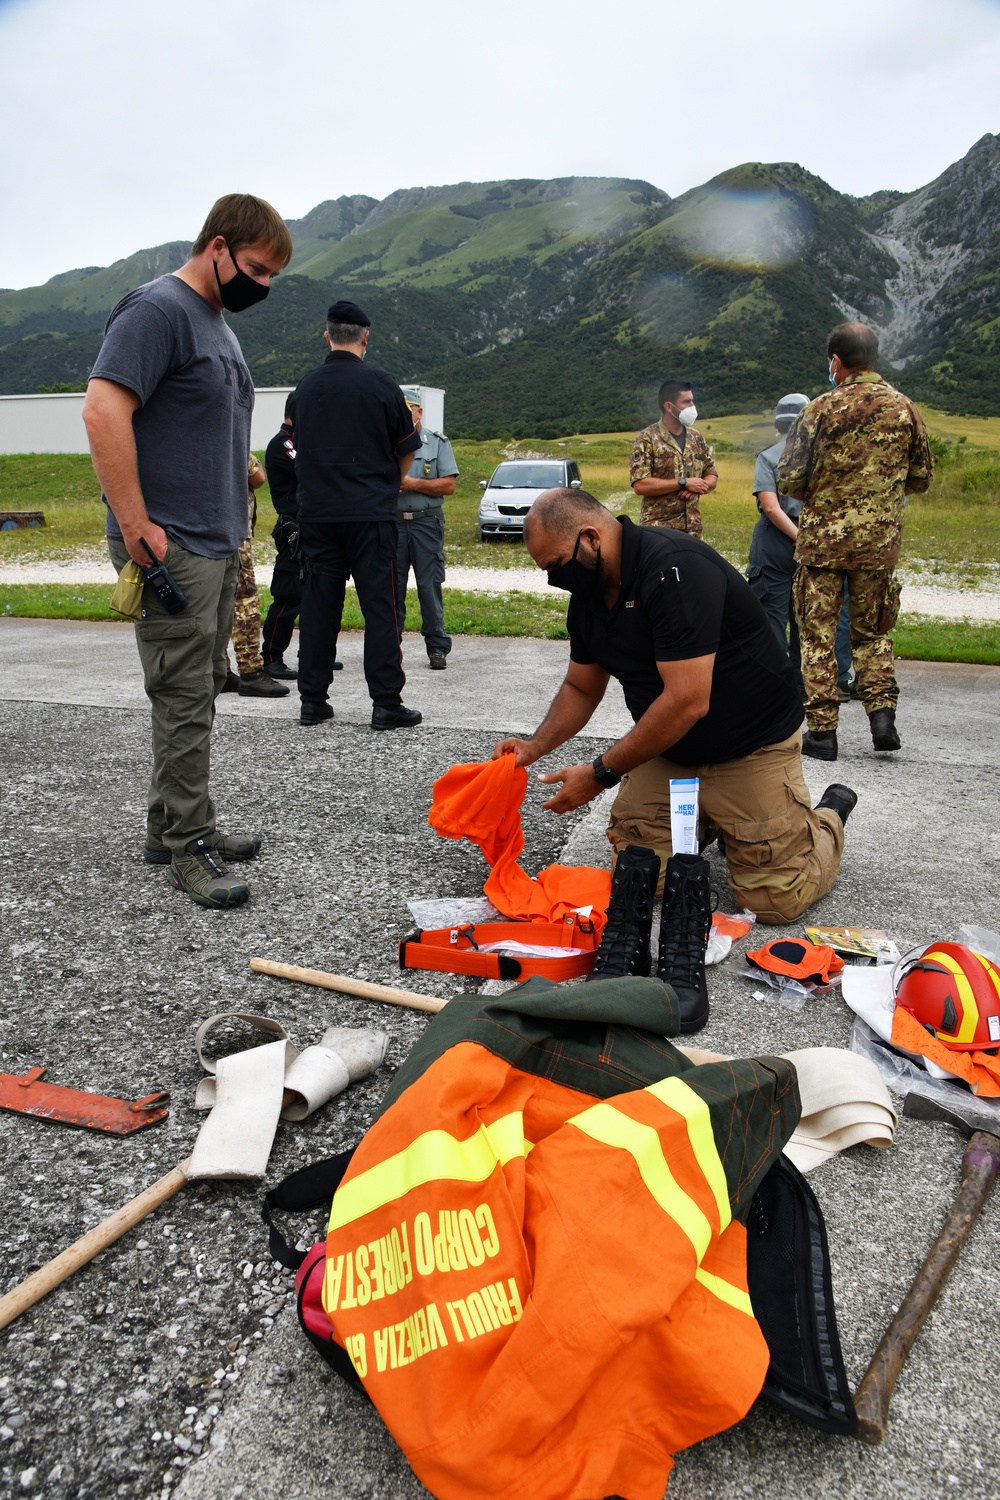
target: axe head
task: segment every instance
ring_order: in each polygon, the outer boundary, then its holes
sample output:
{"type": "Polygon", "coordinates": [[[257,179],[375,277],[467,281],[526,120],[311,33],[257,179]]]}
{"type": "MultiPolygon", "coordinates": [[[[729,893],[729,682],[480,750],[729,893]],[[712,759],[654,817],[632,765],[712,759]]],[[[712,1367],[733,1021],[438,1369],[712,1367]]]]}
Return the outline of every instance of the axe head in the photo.
{"type": "Polygon", "coordinates": [[[947,1104],[922,1093],[911,1092],[906,1095],[903,1111],[904,1116],[931,1122],[940,1122],[950,1124],[968,1138],[977,1132],[983,1132],[1000,1138],[1000,1107],[990,1108],[970,1095],[968,1098],[948,1098],[947,1104]]]}

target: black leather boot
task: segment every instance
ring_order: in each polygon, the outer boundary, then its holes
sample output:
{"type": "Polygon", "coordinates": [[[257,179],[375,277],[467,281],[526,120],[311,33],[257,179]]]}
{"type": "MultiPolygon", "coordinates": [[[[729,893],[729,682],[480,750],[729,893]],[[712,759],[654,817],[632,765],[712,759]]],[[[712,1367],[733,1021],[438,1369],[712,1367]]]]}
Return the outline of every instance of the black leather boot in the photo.
{"type": "Polygon", "coordinates": [[[894,751],[901,749],[901,742],[895,726],[895,709],[878,709],[869,715],[869,721],[874,750],[877,752],[894,751]]]}
{"type": "Polygon", "coordinates": [[[806,730],[802,739],[801,753],[812,758],[828,761],[836,761],[838,753],[837,738],[836,731],[816,731],[806,730]]]}
{"type": "Polygon", "coordinates": [[[705,969],[705,953],[712,923],[712,904],[707,861],[700,855],[676,854],[667,863],[666,880],[662,904],[656,976],[673,988],[680,1002],[680,1033],[687,1034],[701,1030],[709,1019],[709,1005],[705,969]]]}
{"type": "Polygon", "coordinates": [[[815,808],[827,808],[837,813],[841,821],[845,825],[850,813],[856,805],[858,800],[857,793],[845,785],[835,783],[828,786],[817,803],[815,808]]]}
{"type": "Polygon", "coordinates": [[[647,976],[651,967],[650,938],[655,893],[661,862],[653,850],[641,846],[625,845],[617,856],[606,923],[592,969],[587,976],[588,981],[627,975],[647,976]]]}

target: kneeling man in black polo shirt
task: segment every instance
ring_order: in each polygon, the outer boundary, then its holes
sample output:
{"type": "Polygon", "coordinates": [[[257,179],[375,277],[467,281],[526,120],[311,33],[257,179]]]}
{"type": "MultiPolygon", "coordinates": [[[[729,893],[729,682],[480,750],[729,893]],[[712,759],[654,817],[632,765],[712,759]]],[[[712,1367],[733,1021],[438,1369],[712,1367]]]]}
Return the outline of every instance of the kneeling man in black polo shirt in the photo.
{"type": "Polygon", "coordinates": [[[573,765],[540,778],[561,788],[544,806],[556,814],[573,810],[621,782],[607,833],[619,859],[630,845],[654,850],[661,860],[659,895],[671,849],[669,781],[695,775],[700,778],[699,833],[702,848],[720,832],[736,901],[768,924],[790,923],[830,889],[838,873],[847,815],[858,799],[847,787],[831,786],[814,809],[801,771],[801,704],[789,663],[762,608],[743,577],[706,543],[677,530],[636,527],[627,517],[617,518],[585,491],[550,490],[535,502],[524,526],[526,549],[554,586],[569,590],[570,668],[543,722],[528,741],[510,737],[496,746],[495,756],[513,750],[519,765],[530,765],[582,731],[598,706],[612,676],[620,681],[635,726],[592,764],[573,765]]]}

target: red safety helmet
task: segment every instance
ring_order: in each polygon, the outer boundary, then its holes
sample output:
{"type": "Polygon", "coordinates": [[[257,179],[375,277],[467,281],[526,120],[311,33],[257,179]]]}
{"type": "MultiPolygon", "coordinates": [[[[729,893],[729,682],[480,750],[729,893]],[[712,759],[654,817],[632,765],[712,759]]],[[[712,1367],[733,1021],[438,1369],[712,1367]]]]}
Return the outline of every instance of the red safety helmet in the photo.
{"type": "Polygon", "coordinates": [[[901,1006],[948,1048],[965,1051],[988,1050],[1000,1047],[1000,971],[994,963],[962,943],[940,942],[931,944],[916,960],[905,959],[901,977],[896,988],[896,1004],[901,1006]]]}

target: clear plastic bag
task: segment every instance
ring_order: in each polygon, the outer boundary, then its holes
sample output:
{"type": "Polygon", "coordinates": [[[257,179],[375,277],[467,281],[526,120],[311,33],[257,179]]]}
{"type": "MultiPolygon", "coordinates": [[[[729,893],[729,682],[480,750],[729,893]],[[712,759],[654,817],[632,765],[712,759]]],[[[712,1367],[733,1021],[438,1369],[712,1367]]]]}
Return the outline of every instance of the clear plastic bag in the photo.
{"type": "Polygon", "coordinates": [[[975,1111],[996,1119],[996,1130],[1000,1134],[1000,1100],[974,1096],[964,1083],[958,1080],[933,1079],[918,1063],[896,1051],[879,1037],[860,1017],[856,1017],[852,1031],[851,1051],[873,1062],[890,1091],[902,1096],[912,1092],[923,1095],[947,1106],[951,1101],[958,1110],[975,1100],[975,1111]]]}
{"type": "Polygon", "coordinates": [[[481,896],[438,898],[413,898],[406,901],[409,911],[420,929],[430,930],[473,923],[497,922],[505,920],[488,899],[481,896]]]}

